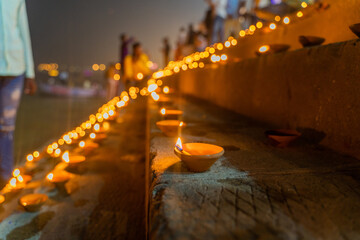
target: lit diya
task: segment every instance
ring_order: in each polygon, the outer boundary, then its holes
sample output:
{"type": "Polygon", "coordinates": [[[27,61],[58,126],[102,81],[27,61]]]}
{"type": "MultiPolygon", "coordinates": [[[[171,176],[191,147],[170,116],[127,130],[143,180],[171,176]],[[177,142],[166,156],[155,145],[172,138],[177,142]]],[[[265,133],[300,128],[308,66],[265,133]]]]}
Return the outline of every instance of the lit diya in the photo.
{"type": "Polygon", "coordinates": [[[48,196],[45,194],[29,194],[24,196],[19,199],[19,204],[24,207],[26,211],[33,212],[38,211],[44,203],[48,200],[48,196]]]}
{"type": "Polygon", "coordinates": [[[321,45],[323,42],[324,44],[325,38],[318,37],[314,36],[299,36],[299,41],[302,45],[303,47],[307,47],[321,45]]]}
{"type": "Polygon", "coordinates": [[[110,127],[110,124],[108,122],[104,122],[102,125],[102,126],[98,123],[95,124],[93,128],[96,134],[97,133],[104,133],[108,131],[110,127]]]}
{"type": "Polygon", "coordinates": [[[91,138],[94,142],[99,143],[106,139],[107,137],[107,135],[103,133],[97,133],[99,134],[93,133],[90,134],[90,140],[91,138]]]}
{"type": "Polygon", "coordinates": [[[265,132],[265,134],[269,139],[273,140],[276,146],[279,147],[287,147],[289,144],[290,143],[302,135],[302,134],[295,130],[283,129],[279,129],[277,130],[269,130],[265,132]]]}
{"type": "Polygon", "coordinates": [[[265,55],[274,53],[278,53],[287,51],[290,47],[290,45],[284,44],[270,44],[268,45],[264,45],[259,48],[257,52],[256,50],[256,55],[261,56],[261,55],[265,55]]]}
{"type": "Polygon", "coordinates": [[[197,172],[204,172],[208,170],[217,160],[219,158],[224,154],[224,150],[222,147],[210,144],[200,143],[190,143],[182,144],[181,140],[179,137],[174,149],[175,154],[182,160],[190,171],[197,172]]]}
{"type": "Polygon", "coordinates": [[[79,147],[84,150],[92,150],[99,147],[99,144],[95,143],[92,141],[82,141],[80,142],[79,143],[79,147]]]}
{"type": "Polygon", "coordinates": [[[49,173],[46,178],[49,182],[54,184],[59,191],[60,192],[66,194],[68,194],[65,184],[71,179],[71,175],[68,173],[64,171],[60,171],[62,172],[57,172],[49,173]]]}
{"type": "Polygon", "coordinates": [[[81,163],[82,163],[86,160],[85,156],[79,155],[70,155],[68,151],[66,151],[62,156],[62,160],[70,166],[76,166],[81,163]]]}
{"type": "Polygon", "coordinates": [[[180,128],[182,128],[186,126],[187,125],[183,122],[178,120],[164,120],[162,121],[158,121],[156,124],[159,129],[167,136],[169,137],[173,137],[178,136],[179,127],[180,128]]]}
{"type": "Polygon", "coordinates": [[[170,119],[177,119],[183,115],[183,111],[179,110],[170,110],[163,108],[160,111],[161,115],[165,118],[170,119]]]}

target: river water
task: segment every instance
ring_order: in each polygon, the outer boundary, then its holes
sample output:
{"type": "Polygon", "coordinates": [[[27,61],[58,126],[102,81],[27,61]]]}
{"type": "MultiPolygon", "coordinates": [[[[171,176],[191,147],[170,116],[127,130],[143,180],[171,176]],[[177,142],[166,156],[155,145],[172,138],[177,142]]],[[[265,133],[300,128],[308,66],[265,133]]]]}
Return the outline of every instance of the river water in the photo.
{"type": "Polygon", "coordinates": [[[89,98],[85,99],[77,98],[65,98],[46,96],[41,95],[29,96],[24,95],[22,99],[18,114],[15,135],[15,160],[17,164],[25,160],[24,156],[36,150],[38,150],[51,140],[59,137],[65,132],[71,130],[87,119],[90,114],[96,113],[98,108],[106,101],[102,98],[89,98]]]}

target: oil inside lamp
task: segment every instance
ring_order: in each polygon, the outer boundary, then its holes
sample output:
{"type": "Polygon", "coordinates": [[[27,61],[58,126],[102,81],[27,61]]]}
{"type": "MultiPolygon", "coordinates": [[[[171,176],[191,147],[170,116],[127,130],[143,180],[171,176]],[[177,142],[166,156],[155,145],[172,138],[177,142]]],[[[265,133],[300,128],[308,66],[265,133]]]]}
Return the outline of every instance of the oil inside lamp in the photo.
{"type": "Polygon", "coordinates": [[[174,149],[175,154],[182,160],[190,171],[197,172],[203,172],[208,170],[217,160],[219,158],[224,154],[224,150],[222,147],[210,144],[200,143],[190,143],[182,144],[181,140],[179,137],[174,149]]]}

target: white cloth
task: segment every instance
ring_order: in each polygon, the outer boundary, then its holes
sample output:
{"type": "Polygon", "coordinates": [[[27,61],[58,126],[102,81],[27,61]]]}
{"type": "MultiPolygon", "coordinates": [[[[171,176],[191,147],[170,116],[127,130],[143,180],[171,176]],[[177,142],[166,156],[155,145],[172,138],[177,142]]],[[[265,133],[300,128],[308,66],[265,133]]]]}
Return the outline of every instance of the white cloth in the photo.
{"type": "Polygon", "coordinates": [[[26,9],[25,0],[0,0],[0,76],[17,76],[25,73],[26,77],[30,78],[34,78],[34,67],[30,36],[27,16],[26,9]]]}
{"type": "Polygon", "coordinates": [[[220,16],[221,18],[226,19],[227,17],[227,0],[212,0],[212,5],[213,3],[214,7],[215,16],[220,16]]]}

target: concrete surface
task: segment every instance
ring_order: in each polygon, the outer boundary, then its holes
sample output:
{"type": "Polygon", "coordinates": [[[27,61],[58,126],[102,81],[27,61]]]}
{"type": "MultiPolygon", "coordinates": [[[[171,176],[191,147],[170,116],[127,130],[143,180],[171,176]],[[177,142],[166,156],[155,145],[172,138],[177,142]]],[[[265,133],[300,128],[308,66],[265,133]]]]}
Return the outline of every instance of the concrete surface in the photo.
{"type": "Polygon", "coordinates": [[[217,161],[207,173],[190,173],[173,153],[176,138],[165,137],[154,123],[162,118],[158,115],[161,106],[153,102],[149,104],[148,122],[150,131],[149,162],[148,170],[150,179],[149,192],[149,239],[301,239],[360,239],[360,184],[359,180],[360,164],[357,159],[341,155],[300,138],[286,149],[280,149],[272,146],[263,134],[269,126],[215,106],[209,103],[180,98],[173,106],[185,111],[183,119],[188,125],[181,134],[183,142],[204,142],[224,146],[225,155],[217,161]]]}
{"type": "Polygon", "coordinates": [[[309,132],[313,130],[323,145],[360,158],[360,99],[357,95],[360,91],[360,85],[358,80],[360,76],[360,40],[353,40],[345,42],[331,44],[319,47],[306,48],[293,51],[254,58],[235,63],[231,62],[224,64],[207,64],[204,69],[195,69],[182,72],[178,75],[173,76],[179,80],[178,86],[182,93],[192,95],[223,107],[230,109],[250,118],[267,122],[281,128],[299,128],[309,132]]]}
{"type": "Polygon", "coordinates": [[[43,239],[50,240],[103,239],[107,240],[118,239],[145,239],[145,170],[144,166],[145,152],[145,114],[146,102],[143,98],[131,104],[123,111],[115,123],[112,123],[108,136],[101,146],[89,155],[86,162],[78,170],[68,169],[73,174],[73,178],[67,183],[67,188],[72,192],[70,196],[63,196],[43,179],[54,168],[56,161],[49,159],[44,159],[39,163],[40,167],[34,177],[33,181],[27,185],[27,188],[11,198],[7,199],[0,209],[0,239],[6,240],[43,239]],[[49,199],[39,212],[32,213],[26,212],[18,205],[18,199],[25,194],[34,192],[48,194],[49,199]]]}

